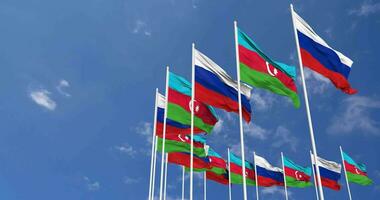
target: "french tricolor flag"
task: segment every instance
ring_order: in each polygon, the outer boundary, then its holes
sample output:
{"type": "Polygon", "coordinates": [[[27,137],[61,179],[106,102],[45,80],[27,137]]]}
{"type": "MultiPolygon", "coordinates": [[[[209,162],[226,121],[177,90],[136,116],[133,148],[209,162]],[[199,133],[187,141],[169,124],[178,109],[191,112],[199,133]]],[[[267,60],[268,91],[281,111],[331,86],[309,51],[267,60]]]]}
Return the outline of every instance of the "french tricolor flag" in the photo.
{"type": "Polygon", "coordinates": [[[348,77],[350,72],[353,61],[349,58],[344,55],[340,52],[332,48],[306,23],[298,14],[293,11],[293,22],[296,29],[302,61],[303,65],[331,80],[332,83],[339,89],[348,94],[355,94],[358,90],[353,89],[348,81],[348,77]]]}
{"type": "MultiPolygon", "coordinates": [[[[340,186],[339,182],[338,182],[341,176],[341,164],[339,164],[335,162],[326,160],[322,158],[318,157],[318,163],[322,186],[327,187],[334,190],[340,190],[341,186],[340,186]]],[[[314,166],[315,166],[314,157],[311,153],[311,158],[313,165],[314,166]]]]}
{"type": "Polygon", "coordinates": [[[255,155],[254,158],[257,176],[257,181],[259,186],[267,187],[276,186],[283,186],[284,184],[284,179],[283,170],[277,167],[272,166],[265,158],[255,155]]]}
{"type": "MultiPolygon", "coordinates": [[[[199,51],[195,49],[194,55],[195,63],[195,93],[196,99],[201,101],[212,106],[223,109],[229,112],[239,113],[238,94],[238,86],[237,81],[233,80],[224,70],[209,58],[203,54],[199,51]]],[[[251,89],[248,85],[241,83],[241,93],[242,111],[243,117],[248,123],[251,118],[251,107],[249,102],[251,94],[251,89]]]]}

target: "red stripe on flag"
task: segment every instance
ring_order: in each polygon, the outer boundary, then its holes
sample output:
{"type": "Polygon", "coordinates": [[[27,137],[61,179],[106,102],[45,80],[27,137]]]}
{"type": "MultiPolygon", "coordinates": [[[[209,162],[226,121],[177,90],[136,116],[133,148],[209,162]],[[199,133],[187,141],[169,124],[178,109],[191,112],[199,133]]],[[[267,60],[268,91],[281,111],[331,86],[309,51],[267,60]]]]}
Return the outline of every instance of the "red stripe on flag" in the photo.
{"type": "Polygon", "coordinates": [[[351,164],[345,161],[344,160],[345,167],[347,172],[349,172],[353,174],[364,175],[362,176],[367,176],[367,173],[362,171],[354,165],[351,164]]]}
{"type": "MultiPolygon", "coordinates": [[[[233,163],[230,163],[230,169],[232,173],[242,175],[242,167],[233,163]]],[[[246,177],[252,180],[255,180],[255,174],[254,170],[247,168],[246,169],[246,177]]]]}
{"type": "MultiPolygon", "coordinates": [[[[268,71],[267,67],[266,62],[259,54],[248,49],[243,46],[239,45],[239,55],[240,61],[252,69],[269,75],[270,76],[271,76],[268,71]]],[[[285,73],[278,69],[275,77],[283,83],[286,87],[295,92],[297,92],[297,89],[294,80],[285,73]]],[[[268,62],[270,70],[276,69],[274,66],[269,63],[268,62]]]]}
{"type": "MultiPolygon", "coordinates": [[[[227,111],[228,112],[233,112],[237,113],[239,112],[238,108],[239,110],[238,102],[235,101],[221,94],[209,89],[198,83],[195,83],[196,93],[195,95],[197,100],[201,101],[209,105],[223,109],[227,111]]],[[[248,123],[251,119],[251,115],[242,105],[243,109],[243,117],[248,123]]]]}
{"type": "Polygon", "coordinates": [[[214,173],[209,171],[207,171],[206,174],[206,178],[210,180],[212,180],[219,183],[226,185],[229,183],[228,176],[224,174],[220,175],[214,173]]]}
{"type": "MultiPolygon", "coordinates": [[[[191,113],[190,106],[191,97],[176,91],[170,88],[169,89],[169,96],[168,101],[171,103],[176,104],[180,106],[188,112],[191,113]]],[[[207,124],[211,125],[215,125],[217,121],[217,120],[206,105],[200,102],[196,102],[194,107],[198,107],[194,113],[194,115],[200,118],[207,124]]]]}
{"type": "Polygon", "coordinates": [[[266,187],[270,187],[275,185],[278,186],[284,186],[284,183],[283,182],[279,182],[273,179],[261,176],[258,176],[258,185],[261,186],[266,187]]]}
{"type": "MultiPolygon", "coordinates": [[[[190,168],[190,154],[183,153],[179,152],[176,152],[172,153],[168,153],[168,162],[175,164],[181,165],[186,167],[190,168]]],[[[195,156],[193,158],[193,167],[197,169],[209,169],[209,167],[208,163],[201,159],[195,156]]]]}
{"type": "Polygon", "coordinates": [[[331,80],[331,81],[335,86],[337,88],[348,94],[353,94],[357,93],[357,90],[352,88],[349,83],[347,79],[342,75],[336,72],[330,70],[324,66],[307,51],[302,48],[300,49],[301,53],[302,61],[304,66],[309,68],[327,78],[331,80]]]}
{"type": "Polygon", "coordinates": [[[221,168],[226,169],[226,161],[223,159],[218,157],[212,156],[208,156],[210,161],[210,165],[213,167],[221,168]]]}
{"type": "Polygon", "coordinates": [[[335,190],[340,190],[340,186],[341,187],[338,182],[328,179],[324,177],[321,177],[322,186],[335,190]]]}
{"type": "Polygon", "coordinates": [[[291,168],[285,166],[285,175],[288,176],[292,177],[299,181],[303,181],[310,182],[310,178],[311,178],[310,176],[301,171],[298,171],[291,168]]]}
{"type": "MultiPolygon", "coordinates": [[[[183,129],[172,126],[171,126],[167,124],[166,127],[166,136],[171,135],[186,134],[190,134],[191,132],[191,128],[183,129]]],[[[157,122],[156,125],[156,135],[162,138],[163,136],[163,123],[159,122],[157,122]]],[[[204,131],[194,126],[194,134],[199,134],[204,132],[204,131]]]]}

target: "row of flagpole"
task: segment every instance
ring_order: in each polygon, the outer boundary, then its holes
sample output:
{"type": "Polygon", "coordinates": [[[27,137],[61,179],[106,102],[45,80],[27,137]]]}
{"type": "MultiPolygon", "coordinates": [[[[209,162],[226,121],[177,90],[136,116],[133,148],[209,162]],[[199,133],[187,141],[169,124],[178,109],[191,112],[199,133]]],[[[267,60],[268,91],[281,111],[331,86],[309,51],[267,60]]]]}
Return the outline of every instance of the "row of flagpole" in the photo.
{"type": "MultiPolygon", "coordinates": [[[[235,20],[234,25],[235,51],[238,91],[239,119],[239,126],[241,149],[242,167],[243,189],[243,199],[247,200],[247,192],[245,170],[246,172],[245,159],[244,134],[243,127],[243,120],[242,109],[240,73],[239,61],[238,40],[237,23],[235,20]]],[[[293,4],[290,5],[293,27],[295,39],[300,71],[307,117],[312,150],[312,155],[316,161],[318,156],[314,134],[312,119],[304,73],[296,27],[295,28],[293,4]]],[[[167,107],[168,101],[165,102],[165,107],[163,123],[163,138],[161,162],[159,200],[165,200],[166,196],[166,181],[166,175],[165,171],[167,170],[167,157],[165,158],[166,119],[167,117],[167,107]]],[[[156,145],[157,141],[155,134],[156,128],[157,111],[155,105],[154,127],[152,139],[152,150],[149,186],[149,198],[154,199],[155,171],[157,149],[156,145]]],[[[195,95],[194,55],[195,45],[193,42],[192,47],[192,70],[191,81],[192,85],[191,104],[191,137],[193,139],[194,131],[194,119],[195,95]]],[[[315,180],[316,194],[319,200],[324,200],[324,196],[321,181],[320,171],[318,166],[318,162],[315,162],[315,173],[317,178],[315,180]]],[[[193,200],[193,141],[191,138],[190,160],[190,177],[189,192],[190,200],[193,200]]],[[[168,97],[169,67],[166,68],[166,75],[165,96],[168,97]]],[[[351,200],[351,195],[346,175],[347,188],[349,193],[350,200],[351,200]]],[[[231,200],[231,183],[229,183],[229,199],[231,200]]],[[[184,199],[184,179],[183,181],[182,196],[184,199]]],[[[256,197],[259,198],[257,184],[256,185],[256,197]]],[[[206,199],[206,185],[204,187],[204,199],[206,199]]],[[[287,190],[285,184],[285,193],[287,199],[287,190]]],[[[205,180],[204,182],[206,183],[206,174],[204,174],[205,180]]],[[[158,93],[156,88],[156,99],[158,93]]],[[[183,172],[183,179],[184,177],[184,170],[183,172]]],[[[257,173],[255,177],[257,178],[257,173]]],[[[283,155],[282,158],[283,163],[283,155]]]]}

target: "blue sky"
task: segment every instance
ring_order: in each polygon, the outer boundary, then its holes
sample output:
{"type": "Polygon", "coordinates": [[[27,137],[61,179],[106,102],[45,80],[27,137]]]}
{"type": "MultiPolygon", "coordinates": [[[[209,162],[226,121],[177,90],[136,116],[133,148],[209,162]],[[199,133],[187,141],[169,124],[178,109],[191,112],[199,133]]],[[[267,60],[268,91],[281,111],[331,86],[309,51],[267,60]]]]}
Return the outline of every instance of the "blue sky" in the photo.
{"type": "MultiPolygon", "coordinates": [[[[184,1],[168,0],[155,1],[103,0],[72,0],[60,1],[38,0],[1,0],[0,5],[0,63],[2,71],[0,77],[0,198],[10,200],[37,199],[114,199],[145,199],[148,192],[150,157],[149,139],[152,127],[155,88],[164,89],[165,66],[169,64],[174,72],[189,78],[191,70],[191,43],[225,69],[232,77],[236,77],[233,32],[233,20],[238,20],[239,25],[271,58],[297,66],[296,52],[288,3],[294,3],[296,11],[332,46],[344,53],[354,61],[350,77],[353,87],[359,90],[358,95],[348,96],[337,90],[325,79],[307,71],[307,83],[319,155],[327,159],[340,162],[339,145],[355,159],[367,164],[369,176],[375,181],[374,185],[369,187],[350,185],[354,199],[376,199],[380,194],[380,160],[378,155],[380,138],[380,92],[378,60],[380,41],[380,2],[372,0],[338,1],[279,1],[227,0],[219,1],[191,0],[184,1]]],[[[303,98],[301,109],[294,109],[287,99],[260,89],[254,89],[252,101],[253,113],[253,123],[245,126],[246,150],[251,159],[253,150],[277,166],[280,162],[280,151],[301,165],[309,165],[310,142],[303,98]]],[[[220,121],[214,131],[208,138],[209,144],[219,153],[226,157],[228,147],[237,152],[239,147],[238,117],[218,110],[220,121]]],[[[168,194],[172,200],[180,197],[180,171],[178,166],[169,165],[168,194]]],[[[227,199],[227,187],[208,181],[208,199],[227,199]]],[[[314,188],[302,189],[290,189],[291,199],[314,199],[314,188]]],[[[281,188],[260,188],[261,199],[282,199],[281,188]]],[[[325,188],[325,196],[329,199],[347,199],[345,180],[341,179],[343,187],[339,193],[325,188]]],[[[195,198],[200,199],[202,195],[201,176],[197,175],[195,181],[195,198]]],[[[233,186],[233,199],[241,199],[241,186],[233,186]]],[[[248,188],[249,197],[254,198],[254,188],[248,188]]]]}

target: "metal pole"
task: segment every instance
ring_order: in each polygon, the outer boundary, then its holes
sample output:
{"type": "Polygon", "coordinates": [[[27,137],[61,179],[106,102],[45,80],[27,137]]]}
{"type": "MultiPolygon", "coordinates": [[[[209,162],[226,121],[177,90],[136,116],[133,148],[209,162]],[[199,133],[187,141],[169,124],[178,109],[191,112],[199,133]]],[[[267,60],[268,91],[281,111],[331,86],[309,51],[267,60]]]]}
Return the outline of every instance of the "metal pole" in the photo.
{"type": "Polygon", "coordinates": [[[184,188],[185,180],[185,168],[186,167],[182,166],[182,200],[184,200],[184,194],[185,186],[184,188]]]}
{"type": "Polygon", "coordinates": [[[151,158],[150,174],[149,185],[149,194],[148,199],[151,199],[152,193],[152,180],[154,175],[153,172],[154,156],[155,142],[156,128],[157,110],[157,102],[158,88],[156,88],[155,95],[155,99],[154,116],[154,120],[153,124],[154,124],[153,128],[152,137],[152,141],[151,158]]]}
{"type": "Polygon", "coordinates": [[[283,152],[281,152],[282,166],[283,170],[284,184],[285,194],[286,200],[288,200],[287,186],[286,179],[285,169],[284,162],[283,152]]]}
{"type": "Polygon", "coordinates": [[[207,184],[207,179],[206,175],[207,177],[206,172],[205,170],[204,175],[204,200],[208,199],[207,198],[207,186],[206,188],[207,184]]]}
{"type": "Polygon", "coordinates": [[[346,182],[349,198],[351,200],[352,200],[352,198],[349,184],[348,179],[346,168],[344,162],[343,151],[341,146],[340,145],[340,150],[342,161],[344,171],[345,175],[346,182]]]}
{"type": "MultiPolygon", "coordinates": [[[[315,189],[317,200],[319,200],[318,190],[318,186],[316,178],[315,170],[314,169],[314,165],[312,161],[312,168],[313,176],[315,177],[313,177],[315,188],[315,189]]],[[[310,150],[310,156],[312,159],[312,154],[310,150]]]]}
{"type": "Polygon", "coordinates": [[[238,93],[239,113],[239,119],[240,135],[241,149],[242,163],[242,167],[243,187],[243,194],[244,200],[247,200],[247,189],[246,185],[245,166],[245,154],[244,149],[245,151],[244,144],[243,125],[242,107],[241,98],[241,94],[240,71],[238,43],[237,21],[234,21],[235,44],[236,63],[237,71],[238,93]]]}
{"type": "Polygon", "coordinates": [[[163,139],[161,157],[161,172],[160,187],[160,191],[159,200],[162,200],[163,198],[162,194],[163,190],[164,171],[165,159],[164,161],[165,153],[165,146],[166,140],[165,142],[166,136],[166,123],[168,103],[168,93],[169,75],[169,66],[167,66],[166,71],[166,84],[165,95],[166,99],[165,104],[164,118],[163,123],[163,139]]]}
{"type": "Polygon", "coordinates": [[[191,93],[192,91],[191,100],[191,142],[190,163],[190,200],[193,200],[193,154],[194,148],[193,144],[194,128],[194,119],[195,95],[195,86],[194,88],[195,83],[194,60],[194,55],[195,45],[196,44],[192,43],[192,75],[191,79],[192,83],[191,93]]]}
{"type": "Polygon", "coordinates": [[[158,136],[155,136],[155,142],[154,157],[153,173],[152,186],[151,200],[155,199],[154,198],[155,190],[155,183],[156,171],[157,155],[157,144],[158,136]]]}
{"type": "Polygon", "coordinates": [[[256,185],[255,183],[256,187],[256,199],[259,200],[259,198],[258,185],[259,185],[257,173],[256,160],[256,155],[254,151],[254,161],[255,175],[255,181],[256,185]]]}
{"type": "Polygon", "coordinates": [[[166,193],[167,189],[166,191],[167,185],[167,175],[168,161],[168,153],[165,153],[165,172],[164,187],[164,200],[166,200],[166,195],[167,197],[166,193]]]}
{"type": "Polygon", "coordinates": [[[232,200],[232,190],[231,185],[232,187],[231,182],[231,173],[230,158],[230,151],[228,147],[228,168],[229,184],[229,200],[232,200]]]}
{"type": "Polygon", "coordinates": [[[293,6],[291,3],[290,5],[292,17],[293,27],[296,43],[297,50],[298,54],[299,65],[301,74],[305,103],[307,114],[309,128],[313,154],[315,160],[316,166],[317,181],[318,185],[319,193],[321,200],[324,200],[323,189],[322,191],[320,175],[317,159],[317,152],[316,145],[314,137],[313,127],[311,115],[309,105],[308,95],[304,76],[303,66],[300,51],[298,38],[294,21],[294,13],[293,6]]]}

